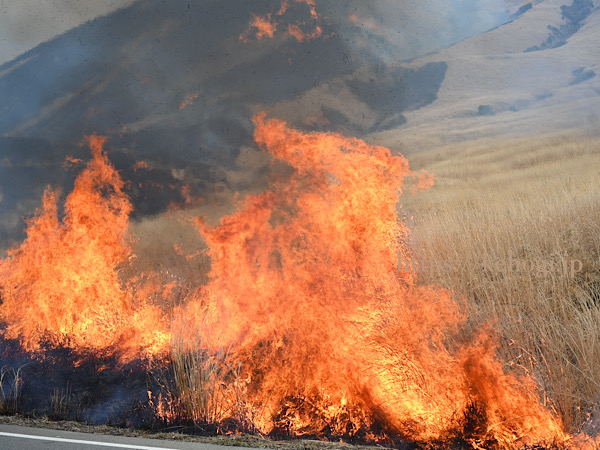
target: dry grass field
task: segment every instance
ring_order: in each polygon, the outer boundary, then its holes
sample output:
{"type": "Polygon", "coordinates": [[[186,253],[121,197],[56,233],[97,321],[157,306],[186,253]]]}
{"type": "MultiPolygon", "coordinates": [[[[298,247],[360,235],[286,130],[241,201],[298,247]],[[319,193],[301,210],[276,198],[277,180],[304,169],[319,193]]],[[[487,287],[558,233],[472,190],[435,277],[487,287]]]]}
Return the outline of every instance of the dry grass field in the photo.
{"type": "Polygon", "coordinates": [[[428,191],[405,195],[402,209],[412,230],[411,245],[420,283],[440,285],[454,290],[457,296],[467,300],[473,327],[490,320],[500,334],[500,350],[508,364],[515,369],[532,373],[539,383],[542,396],[561,415],[567,430],[590,426],[600,406],[600,139],[552,135],[499,141],[475,141],[408,155],[413,169],[426,169],[436,175],[436,185],[428,191]]]}

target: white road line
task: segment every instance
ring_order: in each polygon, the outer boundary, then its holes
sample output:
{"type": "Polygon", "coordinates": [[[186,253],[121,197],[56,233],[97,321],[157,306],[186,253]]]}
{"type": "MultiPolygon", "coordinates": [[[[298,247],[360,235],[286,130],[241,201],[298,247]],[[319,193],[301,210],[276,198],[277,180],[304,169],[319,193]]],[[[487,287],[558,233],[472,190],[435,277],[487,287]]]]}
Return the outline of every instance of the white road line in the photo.
{"type": "Polygon", "coordinates": [[[152,447],[136,445],[126,444],[111,443],[91,441],[72,439],[44,436],[29,435],[13,433],[0,432],[0,436],[4,436],[28,439],[62,442],[68,443],[100,446],[117,448],[121,448],[145,450],[177,450],[163,447],[152,447]]]}

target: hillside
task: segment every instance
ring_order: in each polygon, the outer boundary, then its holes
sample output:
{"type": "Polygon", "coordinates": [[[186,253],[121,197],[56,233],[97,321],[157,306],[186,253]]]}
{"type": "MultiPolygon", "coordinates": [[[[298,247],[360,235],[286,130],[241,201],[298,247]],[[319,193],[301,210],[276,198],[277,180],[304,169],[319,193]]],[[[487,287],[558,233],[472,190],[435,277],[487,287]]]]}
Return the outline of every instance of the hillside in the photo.
{"type": "Polygon", "coordinates": [[[340,109],[359,116],[365,108],[353,98],[370,103],[370,123],[352,123],[345,131],[358,135],[404,124],[396,109],[416,108],[431,103],[444,76],[446,63],[428,64],[407,75],[408,86],[394,87],[404,99],[400,107],[387,101],[379,82],[348,81],[348,97],[339,97],[336,85],[364,69],[372,73],[385,69],[392,87],[405,70],[389,67],[390,62],[424,55],[504,22],[511,11],[495,8],[481,15],[485,0],[470,0],[467,8],[444,6],[440,0],[428,0],[418,5],[382,0],[366,8],[364,2],[353,0],[342,4],[332,0],[283,2],[276,0],[266,2],[209,0],[193,3],[179,1],[139,0],[131,6],[86,23],[40,45],[0,67],[0,143],[2,154],[0,169],[0,248],[5,248],[19,236],[25,218],[39,205],[43,189],[49,184],[68,190],[74,178],[62,168],[67,154],[86,161],[88,152],[78,145],[86,134],[97,133],[108,136],[112,160],[130,183],[129,194],[134,201],[136,218],[165,211],[170,202],[182,202],[181,186],[187,185],[193,195],[205,198],[208,204],[227,203],[233,192],[252,190],[264,185],[269,160],[253,148],[251,118],[258,110],[269,109],[276,115],[281,104],[298,104],[317,89],[327,93],[317,101],[319,114],[307,114],[300,106],[284,116],[294,125],[314,129],[326,113],[334,123],[340,109]],[[137,161],[144,161],[148,167],[133,169],[137,161]],[[262,29],[256,27],[258,18],[265,21],[262,29]]]}
{"type": "Polygon", "coordinates": [[[338,131],[388,145],[391,149],[410,152],[448,141],[589,127],[596,123],[600,88],[598,46],[600,12],[589,0],[510,1],[501,8],[494,2],[475,0],[452,6],[433,0],[414,5],[382,0],[366,6],[360,1],[337,2],[325,0],[314,3],[297,0],[287,7],[281,1],[224,3],[213,0],[195,4],[141,0],[131,6],[86,23],[39,46],[0,67],[0,142],[2,153],[0,168],[0,249],[22,237],[23,217],[30,215],[39,204],[43,189],[49,184],[68,190],[74,179],[63,167],[66,155],[87,159],[87,150],[78,145],[86,134],[97,133],[108,136],[112,160],[128,181],[137,219],[165,211],[171,202],[183,202],[182,185],[208,205],[227,204],[235,193],[260,189],[268,181],[269,159],[253,147],[251,117],[261,109],[304,130],[338,131]],[[256,18],[270,18],[272,30],[254,27],[256,18]],[[525,51],[543,45],[549,49],[525,51]]]}
{"type": "Polygon", "coordinates": [[[407,122],[401,129],[378,134],[373,138],[390,146],[401,142],[413,149],[478,138],[521,136],[565,130],[596,134],[600,112],[600,46],[600,11],[595,2],[581,1],[569,2],[552,0],[538,3],[512,22],[485,33],[470,38],[430,56],[414,60],[408,67],[420,67],[426,64],[447,64],[448,69],[435,101],[425,107],[405,114],[407,122]]]}

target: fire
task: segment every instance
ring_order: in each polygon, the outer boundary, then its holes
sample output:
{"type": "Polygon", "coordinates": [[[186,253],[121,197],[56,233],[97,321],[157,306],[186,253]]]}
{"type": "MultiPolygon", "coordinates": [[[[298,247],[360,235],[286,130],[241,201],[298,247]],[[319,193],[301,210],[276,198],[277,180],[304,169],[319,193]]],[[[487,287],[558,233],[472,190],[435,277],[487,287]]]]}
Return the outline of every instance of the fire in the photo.
{"type": "Polygon", "coordinates": [[[184,99],[181,103],[179,107],[180,110],[182,110],[186,107],[193,104],[195,100],[199,97],[199,93],[190,93],[192,94],[187,94],[184,99]]]}
{"type": "Polygon", "coordinates": [[[288,27],[288,33],[292,36],[299,42],[309,41],[318,37],[322,34],[322,29],[320,26],[316,26],[310,33],[304,32],[299,26],[291,23],[288,27]]]}
{"type": "MultiPolygon", "coordinates": [[[[160,274],[140,274],[124,280],[122,268],[132,257],[134,239],[128,228],[132,206],[123,191],[124,183],[103,152],[104,139],[97,136],[87,138],[94,156],[78,177],[60,214],[57,192],[47,189],[39,212],[28,222],[27,239],[0,263],[0,314],[5,338],[18,339],[28,351],[40,352],[44,345],[70,347],[80,352],[114,352],[123,360],[173,353],[169,362],[162,358],[158,363],[172,367],[175,383],[168,392],[147,395],[159,418],[172,422],[183,416],[194,421],[220,423],[232,418],[243,428],[276,435],[343,437],[390,443],[397,439],[424,442],[463,439],[475,447],[516,447],[529,444],[563,444],[567,438],[554,414],[539,403],[534,381],[505,373],[496,355],[496,337],[491,329],[470,333],[465,311],[447,290],[416,285],[414,273],[398,270],[398,254],[409,255],[406,240],[410,231],[398,220],[397,203],[408,181],[423,188],[433,183],[430,177],[411,173],[407,160],[382,147],[330,133],[303,133],[278,120],[267,120],[263,113],[254,117],[256,144],[289,167],[289,171],[273,180],[268,191],[242,199],[236,212],[212,226],[197,218],[196,223],[212,263],[209,282],[174,307],[150,300],[155,297],[166,298],[176,289],[172,279],[163,285],[142,281],[160,279],[160,274]]],[[[181,264],[192,264],[180,244],[181,264]]]]}
{"type": "MultiPolygon", "coordinates": [[[[301,29],[306,27],[307,23],[303,21],[288,24],[287,29],[287,34],[293,37],[299,42],[304,42],[312,40],[321,36],[323,31],[320,23],[321,17],[317,11],[314,0],[293,0],[297,3],[301,3],[305,4],[309,12],[312,29],[308,32],[301,29]]],[[[273,13],[269,13],[263,17],[252,13],[252,19],[247,30],[238,37],[241,42],[247,42],[254,28],[256,31],[255,36],[257,40],[262,40],[264,37],[273,38],[275,33],[282,22],[272,17],[273,13]]],[[[277,18],[283,16],[287,13],[290,6],[288,0],[283,0],[276,14],[277,18]]]]}
{"type": "Polygon", "coordinates": [[[146,169],[146,171],[149,167],[148,164],[144,161],[138,160],[140,161],[136,161],[132,167],[134,171],[135,172],[137,172],[139,170],[146,169]]]}
{"type": "Polygon", "coordinates": [[[120,284],[118,267],[127,260],[131,252],[132,238],[128,233],[129,217],[132,206],[123,191],[124,184],[103,153],[104,137],[90,136],[88,140],[94,157],[77,178],[73,191],[66,199],[63,219],[59,219],[58,193],[48,188],[44,195],[42,207],[28,223],[27,238],[20,246],[9,251],[8,258],[0,262],[0,290],[2,294],[0,318],[7,324],[3,334],[6,338],[19,340],[27,350],[39,350],[42,343],[67,346],[77,349],[107,350],[123,346],[135,345],[128,342],[135,335],[141,347],[153,348],[166,337],[160,333],[148,332],[150,323],[161,324],[161,318],[157,308],[142,303],[134,305],[133,296],[120,284]]]}
{"type": "Polygon", "coordinates": [[[255,36],[259,41],[266,36],[267,37],[272,38],[277,28],[277,23],[272,22],[271,13],[268,13],[265,17],[261,17],[257,15],[253,14],[253,18],[250,23],[249,27],[245,34],[240,35],[239,40],[243,42],[248,42],[248,36],[253,27],[257,30],[255,36]]]}
{"type": "Polygon", "coordinates": [[[394,434],[410,440],[435,440],[456,434],[469,434],[467,427],[475,427],[479,440],[505,444],[551,442],[564,438],[557,419],[538,403],[533,382],[505,374],[495,356],[494,335],[469,336],[465,329],[466,318],[449,292],[436,288],[415,286],[413,273],[398,273],[397,253],[405,254],[408,230],[398,222],[396,207],[404,179],[414,177],[405,158],[392,155],[389,150],[335,134],[315,133],[304,134],[279,121],[256,116],[255,141],[272,155],[294,167],[293,175],[274,182],[271,189],[261,194],[247,197],[236,214],[224,218],[215,228],[199,222],[212,262],[211,280],[197,301],[210,307],[214,316],[210,327],[219,332],[224,346],[234,348],[235,357],[243,363],[247,402],[261,432],[284,431],[293,435],[321,435],[327,430],[334,435],[361,435],[368,429],[377,440],[394,434]]]}

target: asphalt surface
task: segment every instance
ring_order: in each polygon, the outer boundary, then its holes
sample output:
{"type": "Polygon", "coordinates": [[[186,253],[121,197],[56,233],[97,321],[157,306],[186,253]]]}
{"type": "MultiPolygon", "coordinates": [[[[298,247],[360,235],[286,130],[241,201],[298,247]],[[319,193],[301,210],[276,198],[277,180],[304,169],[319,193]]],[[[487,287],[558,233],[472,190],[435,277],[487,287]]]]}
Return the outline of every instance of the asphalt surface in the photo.
{"type": "Polygon", "coordinates": [[[4,424],[0,424],[0,449],[5,450],[88,450],[117,449],[127,449],[148,450],[163,449],[186,450],[239,450],[245,448],[190,442],[186,442],[108,435],[65,431],[4,424]]]}

